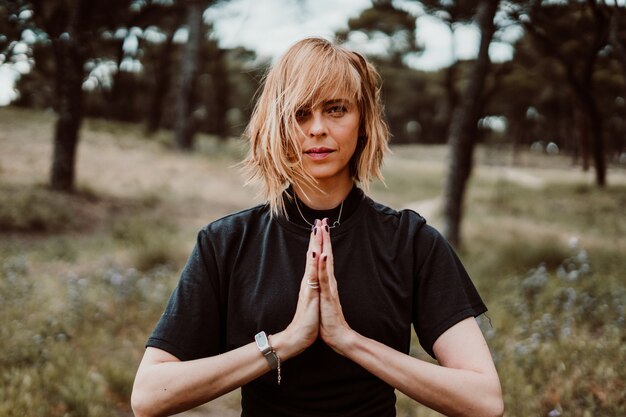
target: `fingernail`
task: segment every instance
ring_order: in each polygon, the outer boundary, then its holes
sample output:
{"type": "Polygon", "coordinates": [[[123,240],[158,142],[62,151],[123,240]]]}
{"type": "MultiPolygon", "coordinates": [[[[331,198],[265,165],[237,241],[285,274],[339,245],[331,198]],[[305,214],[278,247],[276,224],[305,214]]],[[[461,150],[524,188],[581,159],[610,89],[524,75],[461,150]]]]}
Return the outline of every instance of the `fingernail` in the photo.
{"type": "Polygon", "coordinates": [[[314,232],[314,236],[315,234],[316,236],[318,229],[316,226],[313,231],[314,232]]]}
{"type": "Polygon", "coordinates": [[[327,225],[325,225],[325,228],[326,232],[329,232],[329,226],[327,225]]]}
{"type": "Polygon", "coordinates": [[[329,219],[328,218],[324,218],[323,221],[325,224],[328,224],[329,219]]]}
{"type": "Polygon", "coordinates": [[[316,258],[316,252],[313,251],[312,254],[312,258],[316,258]]]}
{"type": "Polygon", "coordinates": [[[325,263],[327,260],[327,255],[324,255],[322,259],[325,263]]]}

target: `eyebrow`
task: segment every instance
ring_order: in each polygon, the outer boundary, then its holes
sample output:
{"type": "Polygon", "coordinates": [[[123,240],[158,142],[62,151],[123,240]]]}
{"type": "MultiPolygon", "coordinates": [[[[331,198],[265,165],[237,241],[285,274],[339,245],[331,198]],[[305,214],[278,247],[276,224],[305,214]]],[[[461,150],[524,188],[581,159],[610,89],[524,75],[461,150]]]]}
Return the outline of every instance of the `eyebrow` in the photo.
{"type": "MultiPolygon", "coordinates": [[[[339,105],[350,106],[353,104],[351,100],[347,98],[335,98],[337,99],[332,99],[323,101],[317,105],[324,107],[331,105],[339,105]]],[[[300,107],[300,109],[309,109],[311,108],[310,104],[308,104],[300,107]]]]}
{"type": "Polygon", "coordinates": [[[344,98],[339,98],[341,99],[333,99],[322,102],[322,105],[325,106],[337,104],[341,104],[346,105],[351,103],[352,102],[348,99],[344,98]]]}

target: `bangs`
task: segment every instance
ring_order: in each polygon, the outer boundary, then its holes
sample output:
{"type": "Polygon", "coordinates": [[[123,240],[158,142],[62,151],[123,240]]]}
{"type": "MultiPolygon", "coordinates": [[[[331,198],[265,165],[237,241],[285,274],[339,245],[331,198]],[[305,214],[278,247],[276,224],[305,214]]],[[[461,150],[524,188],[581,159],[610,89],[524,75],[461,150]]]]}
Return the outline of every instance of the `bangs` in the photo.
{"type": "Polygon", "coordinates": [[[286,62],[284,75],[282,79],[285,83],[284,87],[283,106],[285,119],[289,119],[289,113],[294,114],[298,109],[314,107],[327,100],[343,98],[353,100],[355,104],[361,101],[362,93],[361,78],[358,71],[353,65],[348,55],[337,49],[321,47],[307,50],[293,56],[293,62],[286,62]]]}
{"type": "Polygon", "coordinates": [[[299,139],[304,133],[296,117],[299,110],[315,108],[330,100],[349,100],[359,111],[359,135],[357,149],[350,162],[351,176],[367,190],[373,177],[384,180],[380,169],[383,155],[388,149],[389,131],[384,119],[382,104],[380,100],[380,78],[375,68],[359,54],[320,38],[305,38],[292,46],[266,75],[261,93],[253,111],[246,133],[250,140],[249,152],[243,164],[247,172],[248,183],[259,181],[262,185],[262,195],[271,208],[272,215],[279,213],[286,214],[284,209],[283,190],[291,184],[305,183],[317,188],[317,182],[303,167],[299,139]]]}

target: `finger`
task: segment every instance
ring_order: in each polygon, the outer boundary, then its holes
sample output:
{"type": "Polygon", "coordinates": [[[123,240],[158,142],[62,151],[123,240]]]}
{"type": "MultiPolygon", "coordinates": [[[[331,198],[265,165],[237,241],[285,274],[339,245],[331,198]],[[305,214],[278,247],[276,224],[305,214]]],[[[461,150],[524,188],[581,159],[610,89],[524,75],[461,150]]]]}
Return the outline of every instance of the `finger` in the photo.
{"type": "Polygon", "coordinates": [[[323,248],[318,265],[318,276],[322,294],[328,297],[332,297],[333,292],[332,289],[334,278],[332,248],[330,240],[330,229],[327,222],[327,218],[322,221],[322,241],[323,239],[322,248],[323,248]]]}
{"type": "Polygon", "coordinates": [[[326,255],[327,259],[327,266],[329,276],[334,276],[334,257],[332,247],[331,238],[330,234],[331,230],[326,217],[322,222],[322,256],[326,255]]]}
{"type": "Polygon", "coordinates": [[[303,275],[302,285],[306,285],[309,287],[316,287],[318,284],[318,264],[322,249],[322,239],[320,226],[321,222],[317,219],[311,232],[308,250],[304,276],[303,275]]]}

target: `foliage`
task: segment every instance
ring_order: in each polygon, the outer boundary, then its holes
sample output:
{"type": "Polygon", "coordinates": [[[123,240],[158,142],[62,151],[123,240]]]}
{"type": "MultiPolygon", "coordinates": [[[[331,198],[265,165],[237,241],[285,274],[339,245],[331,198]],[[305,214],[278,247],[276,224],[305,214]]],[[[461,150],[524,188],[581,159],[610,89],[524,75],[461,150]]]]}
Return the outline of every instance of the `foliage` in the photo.
{"type": "MultiPolygon", "coordinates": [[[[184,44],[173,41],[174,34],[183,26],[184,5],[180,2],[144,1],[120,1],[113,4],[109,2],[94,2],[95,10],[91,12],[97,24],[91,29],[83,78],[84,115],[138,123],[146,121],[156,123],[158,127],[171,128],[174,124],[172,113],[165,111],[166,103],[174,101],[176,94],[175,82],[184,44]],[[107,7],[106,12],[100,11],[99,6],[107,7]],[[136,50],[126,46],[135,43],[136,50]]],[[[216,39],[203,36],[200,54],[201,64],[198,69],[193,108],[194,128],[198,131],[223,135],[240,135],[251,110],[250,101],[257,88],[264,64],[255,63],[255,54],[242,48],[227,50],[219,48],[216,39]]],[[[5,61],[12,57],[9,48],[14,48],[20,39],[26,48],[26,54],[20,60],[28,59],[32,70],[21,75],[17,85],[20,94],[16,104],[24,107],[47,108],[57,105],[54,85],[56,66],[51,35],[45,33],[48,23],[41,18],[50,15],[46,9],[29,10],[28,3],[0,8],[7,15],[5,23],[0,19],[0,24],[15,23],[6,29],[12,37],[5,36],[5,61]],[[38,36],[22,35],[28,29],[38,36]]]]}
{"type": "MultiPolygon", "coordinates": [[[[513,14],[534,30],[525,32],[513,45],[515,52],[513,60],[504,64],[502,78],[487,111],[492,114],[502,114],[507,120],[511,139],[516,143],[527,145],[537,141],[554,142],[561,150],[579,157],[583,156],[587,132],[589,128],[584,121],[587,112],[576,93],[576,85],[585,83],[586,76],[591,78],[593,93],[591,97],[596,101],[603,119],[604,136],[607,141],[607,155],[614,158],[624,149],[623,135],[614,130],[623,126],[619,123],[615,123],[616,115],[623,115],[624,109],[622,97],[625,91],[626,76],[612,47],[605,44],[602,52],[596,55],[593,51],[598,48],[594,37],[597,30],[606,31],[606,25],[595,22],[591,2],[584,4],[579,2],[552,3],[531,9],[529,3],[521,2],[518,8],[511,8],[513,14]],[[550,39],[549,45],[539,47],[546,42],[538,40],[538,35],[543,39],[550,39]]],[[[600,12],[608,15],[610,8],[601,8],[600,12]]],[[[626,32],[620,34],[621,43],[626,39],[626,32]]]]}
{"type": "Polygon", "coordinates": [[[116,416],[114,409],[128,410],[129,395],[137,357],[136,347],[141,346],[144,330],[138,326],[156,316],[169,291],[170,271],[159,269],[143,274],[131,269],[121,270],[117,267],[93,271],[83,277],[71,272],[64,276],[36,275],[29,268],[30,258],[21,256],[3,256],[0,274],[0,312],[2,320],[0,349],[3,353],[0,363],[1,368],[0,413],[5,416],[43,415],[52,416],[116,416]],[[43,286],[39,281],[48,282],[43,286]]]}
{"type": "MultiPolygon", "coordinates": [[[[45,225],[59,224],[52,212],[68,209],[68,226],[45,228],[34,234],[30,229],[12,227],[12,232],[0,235],[0,398],[0,415],[111,416],[130,414],[128,401],[134,375],[147,336],[157,320],[193,242],[197,225],[233,210],[251,205],[251,197],[238,197],[237,202],[222,203],[226,196],[220,189],[212,193],[198,191],[200,184],[218,176],[223,183],[236,173],[219,167],[232,165],[239,155],[232,148],[215,146],[200,155],[173,155],[143,139],[132,125],[89,120],[85,127],[84,157],[95,151],[114,170],[129,169],[121,156],[140,152],[152,165],[137,167],[132,180],[115,188],[134,197],[110,196],[94,183],[82,193],[53,202],[31,169],[14,178],[6,164],[7,156],[0,154],[2,196],[30,195],[28,205],[15,197],[0,200],[4,211],[28,211],[28,207],[43,207],[45,225]],[[170,182],[182,179],[168,173],[173,159],[180,160],[184,183],[194,184],[191,194],[181,194],[170,182]],[[141,179],[153,178],[162,170],[160,180],[145,189],[141,179]]],[[[480,322],[495,357],[504,389],[507,416],[624,415],[625,370],[615,364],[626,361],[624,317],[626,302],[623,280],[626,223],[623,218],[626,177],[617,169],[613,175],[622,184],[603,190],[590,186],[587,178],[570,171],[567,158],[526,153],[527,166],[504,176],[508,152],[481,149],[468,201],[467,242],[461,256],[491,312],[480,322]],[[545,185],[531,189],[520,180],[522,174],[540,177],[545,185]]],[[[418,201],[438,199],[446,152],[443,147],[397,146],[384,167],[388,187],[374,186],[374,198],[399,208],[418,201]]],[[[3,109],[17,122],[8,124],[8,140],[29,146],[12,147],[11,159],[35,158],[39,143],[47,143],[44,131],[28,130],[51,121],[32,112],[3,109]]],[[[399,395],[398,416],[433,416],[437,414],[399,395]]],[[[230,400],[220,403],[237,414],[238,403],[230,400]]],[[[415,342],[411,352],[421,358],[428,358],[415,342]]],[[[427,220],[437,226],[440,219],[432,212],[427,220]]]]}
{"type": "Polygon", "coordinates": [[[337,34],[340,39],[349,39],[352,32],[359,32],[364,34],[371,40],[385,39],[387,46],[384,53],[372,57],[378,61],[394,67],[402,67],[407,54],[413,54],[421,50],[415,40],[416,18],[410,13],[398,7],[390,0],[374,0],[370,8],[363,10],[358,17],[348,19],[348,29],[337,34]]]}
{"type": "Polygon", "coordinates": [[[0,230],[5,232],[10,231],[33,232],[51,232],[79,228],[81,224],[81,217],[76,215],[86,201],[81,203],[80,199],[87,200],[78,196],[66,195],[61,195],[41,187],[24,189],[20,187],[10,186],[0,186],[0,230]]]}
{"type": "Polygon", "coordinates": [[[593,272],[593,259],[577,240],[572,240],[570,255],[555,270],[540,264],[514,283],[514,290],[496,301],[493,315],[497,329],[485,328],[502,377],[506,401],[510,410],[509,415],[579,416],[588,415],[622,415],[626,410],[623,393],[626,370],[614,364],[626,361],[624,312],[626,308],[626,292],[619,282],[619,275],[599,276],[593,272]],[[506,338],[497,335],[506,328],[506,338]]]}
{"type": "MultiPolygon", "coordinates": [[[[102,17],[98,21],[98,35],[89,42],[90,57],[87,61],[83,87],[85,115],[146,124],[151,134],[159,128],[171,129],[174,124],[172,111],[166,111],[166,103],[173,103],[176,92],[175,83],[182,45],[174,40],[174,34],[184,24],[182,2],[130,1],[129,6],[108,30],[102,17]],[[137,44],[136,49],[123,46],[137,44]]],[[[431,72],[421,72],[408,67],[406,57],[420,52],[421,47],[415,33],[419,19],[402,8],[402,3],[386,1],[375,1],[372,6],[348,21],[348,29],[337,34],[339,38],[351,39],[356,33],[377,40],[390,40],[389,55],[372,56],[382,75],[387,117],[396,143],[445,143],[451,115],[472,63],[460,61],[450,67],[431,72]]],[[[566,74],[556,60],[535,44],[526,30],[512,45],[514,56],[512,61],[495,65],[488,79],[484,99],[487,105],[483,114],[503,121],[503,129],[491,131],[489,122],[481,123],[477,139],[512,143],[525,148],[534,143],[555,143],[560,151],[584,160],[587,127],[584,122],[585,111],[577,113],[576,100],[567,86],[566,74]]],[[[198,131],[236,137],[242,133],[251,110],[255,91],[268,63],[258,61],[253,52],[242,49],[222,49],[213,35],[203,40],[193,111],[194,126],[198,131]]],[[[18,59],[35,65],[28,74],[23,74],[18,84],[20,106],[47,108],[54,105],[54,59],[50,40],[37,31],[23,35],[24,24],[36,18],[22,2],[2,2],[0,9],[1,54],[0,63],[18,59]],[[18,57],[11,55],[21,35],[26,52],[18,57]]],[[[551,40],[578,75],[584,72],[584,58],[592,42],[594,26],[589,5],[600,3],[572,1],[558,3],[504,1],[498,13],[499,32],[533,18],[531,23],[551,40]]],[[[618,47],[624,45],[626,36],[623,10],[601,5],[603,13],[615,15],[615,42],[606,45],[597,56],[593,68],[593,95],[599,106],[609,162],[618,160],[624,149],[625,68],[618,58],[618,47]]],[[[476,9],[476,0],[450,1],[429,0],[421,3],[425,14],[435,17],[453,30],[471,22],[476,9]]],[[[121,1],[105,7],[114,7],[113,17],[118,16],[121,1]]]]}

